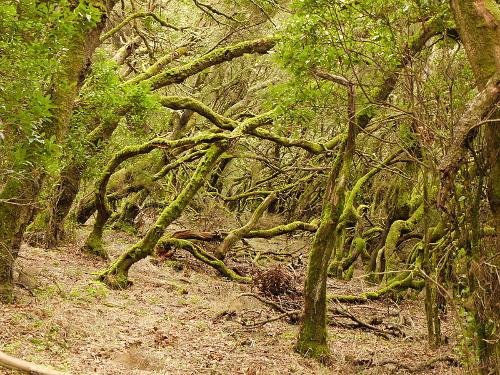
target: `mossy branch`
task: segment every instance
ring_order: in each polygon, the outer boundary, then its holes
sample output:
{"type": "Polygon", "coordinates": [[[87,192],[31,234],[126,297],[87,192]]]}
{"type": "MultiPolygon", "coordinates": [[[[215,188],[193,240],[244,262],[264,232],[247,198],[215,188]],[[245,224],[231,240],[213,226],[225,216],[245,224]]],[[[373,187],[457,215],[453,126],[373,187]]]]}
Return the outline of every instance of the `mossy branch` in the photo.
{"type": "Polygon", "coordinates": [[[291,183],[274,190],[259,190],[249,191],[233,196],[228,197],[220,194],[216,195],[225,201],[235,201],[246,198],[250,197],[259,196],[263,196],[271,194],[274,192],[278,193],[286,191],[295,187],[302,183],[308,181],[314,177],[315,175],[313,172],[291,183]]]}
{"type": "Polygon", "coordinates": [[[374,176],[381,170],[395,159],[401,152],[401,149],[388,157],[377,166],[373,168],[363,176],[357,180],[350,192],[348,192],[345,202],[344,208],[340,218],[337,230],[341,230],[347,223],[351,217],[358,219],[359,215],[357,211],[354,207],[354,203],[356,198],[364,184],[368,181],[374,176]]]}
{"type": "Polygon", "coordinates": [[[163,237],[158,243],[157,247],[161,248],[170,247],[174,247],[186,250],[190,253],[197,259],[217,270],[221,275],[229,279],[229,280],[247,283],[251,281],[250,277],[241,276],[226,266],[223,261],[218,259],[190,241],[182,239],[177,239],[169,237],[163,237]]]}
{"type": "Polygon", "coordinates": [[[249,41],[245,41],[234,45],[216,49],[198,58],[191,62],[176,68],[172,68],[157,74],[143,81],[151,86],[155,90],[168,85],[182,82],[187,78],[196,74],[212,66],[230,61],[245,54],[251,54],[255,53],[264,54],[274,47],[279,39],[277,36],[273,36],[249,41]]]}
{"type": "Polygon", "coordinates": [[[403,273],[395,279],[388,285],[376,291],[370,292],[366,292],[359,295],[328,295],[327,298],[330,301],[346,302],[355,303],[361,303],[365,302],[369,300],[375,300],[380,298],[384,296],[390,292],[412,287],[412,282],[414,278],[414,271],[409,271],[403,273]]]}
{"type": "MultiPolygon", "coordinates": [[[[237,124],[237,122],[214,111],[210,107],[199,101],[193,98],[188,97],[170,96],[161,96],[160,103],[164,106],[176,110],[185,109],[189,109],[204,117],[221,129],[230,130],[234,129],[237,124]]],[[[266,129],[252,129],[247,133],[258,138],[268,140],[285,147],[298,147],[315,154],[321,154],[332,151],[342,140],[343,135],[339,135],[324,143],[315,142],[303,139],[298,139],[283,137],[275,134],[271,131],[266,129]]]]}
{"type": "Polygon", "coordinates": [[[189,109],[204,117],[221,129],[232,130],[236,127],[238,123],[231,119],[221,115],[213,110],[211,108],[200,101],[190,97],[170,96],[161,96],[159,100],[160,104],[168,108],[176,110],[189,109]]]}
{"type": "Polygon", "coordinates": [[[203,149],[201,150],[197,150],[188,153],[178,158],[174,161],[168,164],[163,166],[160,171],[159,171],[153,176],[152,181],[156,181],[162,178],[169,172],[175,169],[184,163],[193,161],[199,158],[204,155],[207,151],[207,149],[203,149]]]}
{"type": "Polygon", "coordinates": [[[139,18],[151,17],[163,26],[174,30],[179,31],[180,29],[164,20],[156,14],[152,12],[139,12],[130,15],[117,25],[110,30],[104,34],[99,38],[101,42],[105,41],[111,37],[133,20],[139,18]]]}
{"type": "Polygon", "coordinates": [[[143,72],[138,74],[132,78],[122,84],[128,86],[136,84],[152,77],[163,69],[169,64],[183,56],[189,55],[189,49],[185,46],[181,46],[173,51],[161,57],[152,65],[143,72]]]}
{"type": "MultiPolygon", "coordinates": [[[[383,269],[381,261],[378,261],[377,268],[378,272],[394,270],[395,264],[397,261],[398,256],[396,252],[398,241],[402,233],[411,232],[421,219],[424,213],[424,204],[420,204],[420,205],[407,220],[397,220],[391,225],[383,248],[378,251],[385,256],[385,266],[383,269]]],[[[384,279],[387,279],[388,273],[384,274],[384,279]]]]}
{"type": "Polygon", "coordinates": [[[244,238],[270,238],[293,232],[299,230],[315,233],[318,228],[317,222],[314,221],[310,223],[299,221],[294,221],[294,222],[282,225],[267,229],[253,230],[245,234],[244,238]]]}
{"type": "Polygon", "coordinates": [[[230,232],[223,241],[219,248],[217,249],[216,254],[217,258],[224,259],[226,255],[234,245],[234,244],[240,240],[253,229],[268,207],[276,198],[277,196],[275,192],[273,192],[266,197],[259,205],[252,215],[249,221],[243,226],[230,232]]]}
{"type": "Polygon", "coordinates": [[[96,185],[97,186],[96,197],[96,205],[98,209],[110,211],[110,209],[106,199],[106,187],[111,176],[119,165],[128,159],[139,155],[148,153],[157,148],[167,148],[171,149],[184,146],[193,146],[202,143],[212,143],[223,139],[227,139],[229,135],[219,134],[202,134],[197,136],[184,138],[177,140],[171,140],[164,138],[156,138],[141,145],[135,145],[126,147],[115,154],[105,168],[96,185]]]}

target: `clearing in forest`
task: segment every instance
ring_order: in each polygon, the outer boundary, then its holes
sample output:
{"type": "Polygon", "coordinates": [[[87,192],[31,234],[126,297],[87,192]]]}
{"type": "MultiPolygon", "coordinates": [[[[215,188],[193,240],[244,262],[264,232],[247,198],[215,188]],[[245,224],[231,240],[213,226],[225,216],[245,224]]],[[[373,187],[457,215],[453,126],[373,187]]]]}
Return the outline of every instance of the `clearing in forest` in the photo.
{"type": "MultiPolygon", "coordinates": [[[[265,296],[258,287],[226,281],[211,269],[179,250],[169,259],[157,263],[154,258],[139,263],[132,268],[130,277],[135,283],[127,290],[111,290],[95,280],[96,272],[103,268],[103,261],[81,253],[75,245],[48,250],[23,245],[17,269],[20,274],[19,301],[12,305],[1,305],[0,324],[0,348],[12,355],[75,374],[137,375],[142,374],[405,374],[460,374],[464,372],[456,363],[454,350],[458,328],[450,311],[442,327],[449,343],[435,352],[428,348],[422,301],[406,299],[402,304],[389,300],[352,305],[333,305],[374,328],[363,327],[339,311],[331,316],[329,331],[333,362],[328,368],[293,352],[298,326],[284,319],[261,323],[281,315],[253,297],[240,295],[253,293],[287,308],[301,303],[300,295],[265,296]]],[[[299,291],[305,268],[299,259],[305,259],[303,247],[310,239],[278,237],[270,243],[274,249],[299,250],[281,267],[282,272],[292,276],[299,291]]],[[[337,294],[356,294],[370,289],[359,277],[350,282],[329,280],[329,292],[337,294]]],[[[105,238],[113,257],[135,242],[133,238],[121,233],[109,232],[105,238]]],[[[249,240],[254,251],[270,250],[257,240],[249,240]]],[[[9,374],[8,370],[0,370],[2,374],[9,374]]],[[[246,266],[243,259],[239,267],[246,266]]]]}

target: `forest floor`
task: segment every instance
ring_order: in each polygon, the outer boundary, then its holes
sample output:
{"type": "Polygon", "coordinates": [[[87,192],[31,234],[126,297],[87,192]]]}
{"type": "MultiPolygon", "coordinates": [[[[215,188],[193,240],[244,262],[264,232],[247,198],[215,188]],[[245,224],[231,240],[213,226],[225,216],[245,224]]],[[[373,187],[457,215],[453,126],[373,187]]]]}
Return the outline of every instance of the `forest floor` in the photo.
{"type": "MultiPolygon", "coordinates": [[[[339,317],[328,331],[333,360],[328,368],[296,354],[293,347],[299,327],[281,319],[256,327],[244,326],[279,315],[252,297],[240,297],[242,293],[258,291],[250,286],[226,281],[211,269],[191,258],[189,254],[178,252],[174,259],[159,263],[147,258],[131,268],[130,277],[135,283],[127,290],[110,290],[95,281],[96,273],[105,267],[105,262],[81,253],[77,247],[86,230],[82,230],[75,244],[48,250],[23,245],[18,262],[19,284],[16,304],[0,306],[0,349],[14,356],[75,374],[138,374],[372,374],[461,374],[467,372],[450,358],[457,358],[456,350],[459,327],[450,312],[443,323],[443,332],[449,342],[436,351],[429,349],[426,339],[425,317],[422,300],[408,300],[398,304],[389,300],[346,306],[353,315],[366,322],[370,321],[383,329],[399,328],[405,336],[385,338],[365,328],[347,327],[352,322],[339,317]]],[[[305,252],[309,239],[305,237],[294,240],[277,238],[270,241],[249,241],[253,247],[295,250],[305,252]]],[[[116,256],[134,242],[134,238],[125,234],[111,231],[105,235],[111,256],[116,256]]],[[[359,277],[348,283],[330,279],[330,292],[356,294],[369,288],[359,277]]],[[[296,266],[297,282],[302,283],[305,265],[296,266]]],[[[14,374],[0,368],[0,374],[14,374]]]]}

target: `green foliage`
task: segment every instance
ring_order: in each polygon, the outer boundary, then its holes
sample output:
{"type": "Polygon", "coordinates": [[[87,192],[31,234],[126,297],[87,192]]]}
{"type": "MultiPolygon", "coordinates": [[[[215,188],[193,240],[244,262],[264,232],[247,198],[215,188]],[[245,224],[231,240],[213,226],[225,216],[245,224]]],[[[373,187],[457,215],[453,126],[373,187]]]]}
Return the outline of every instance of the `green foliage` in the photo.
{"type": "Polygon", "coordinates": [[[130,106],[130,110],[127,114],[126,118],[129,125],[136,129],[144,127],[151,113],[161,108],[159,101],[158,95],[152,93],[150,87],[142,84],[127,86],[126,99],[130,106]]]}
{"type": "Polygon", "coordinates": [[[57,160],[61,152],[54,137],[46,133],[46,127],[53,117],[54,106],[52,102],[52,94],[58,75],[64,67],[62,63],[68,53],[76,35],[83,29],[94,26],[100,19],[100,10],[83,2],[74,7],[70,1],[48,2],[40,2],[32,0],[5,0],[0,5],[0,139],[0,152],[6,156],[7,167],[17,170],[36,165],[50,172],[57,170],[57,160]]]}

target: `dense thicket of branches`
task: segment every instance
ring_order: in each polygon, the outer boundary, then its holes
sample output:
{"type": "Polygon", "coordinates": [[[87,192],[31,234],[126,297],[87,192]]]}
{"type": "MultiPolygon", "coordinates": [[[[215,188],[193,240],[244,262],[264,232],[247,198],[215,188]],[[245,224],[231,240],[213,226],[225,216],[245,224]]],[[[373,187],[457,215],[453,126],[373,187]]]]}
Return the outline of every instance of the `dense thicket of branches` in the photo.
{"type": "Polygon", "coordinates": [[[247,238],[268,238],[297,231],[313,234],[304,289],[304,308],[296,351],[326,362],[330,359],[326,325],[328,300],[353,302],[384,297],[401,298],[407,290],[423,290],[430,345],[441,345],[440,316],[446,303],[457,305],[469,328],[465,343],[476,355],[469,368],[484,374],[498,370],[500,361],[500,262],[498,238],[500,219],[499,119],[500,75],[500,8],[493,0],[439,1],[237,1],[231,2],[131,1],[6,1],[0,7],[0,301],[9,303],[15,298],[13,272],[22,240],[48,247],[70,240],[71,228],[85,223],[92,228],[81,250],[108,260],[98,278],[112,288],[127,288],[129,268],[145,257],[174,248],[184,249],[231,280],[250,283],[253,275],[240,275],[225,264],[235,244],[247,238]],[[239,218],[239,227],[171,232],[168,227],[192,208],[201,214],[211,206],[223,207],[229,215],[239,218]],[[115,259],[110,259],[102,238],[105,228],[137,232],[141,213],[147,210],[154,218],[135,244],[115,259]],[[379,290],[358,295],[327,295],[327,277],[349,280],[355,270],[379,285],[379,290]],[[257,225],[266,211],[277,215],[281,221],[276,227],[262,228],[257,225]],[[219,241],[213,252],[204,244],[219,241]]]}

